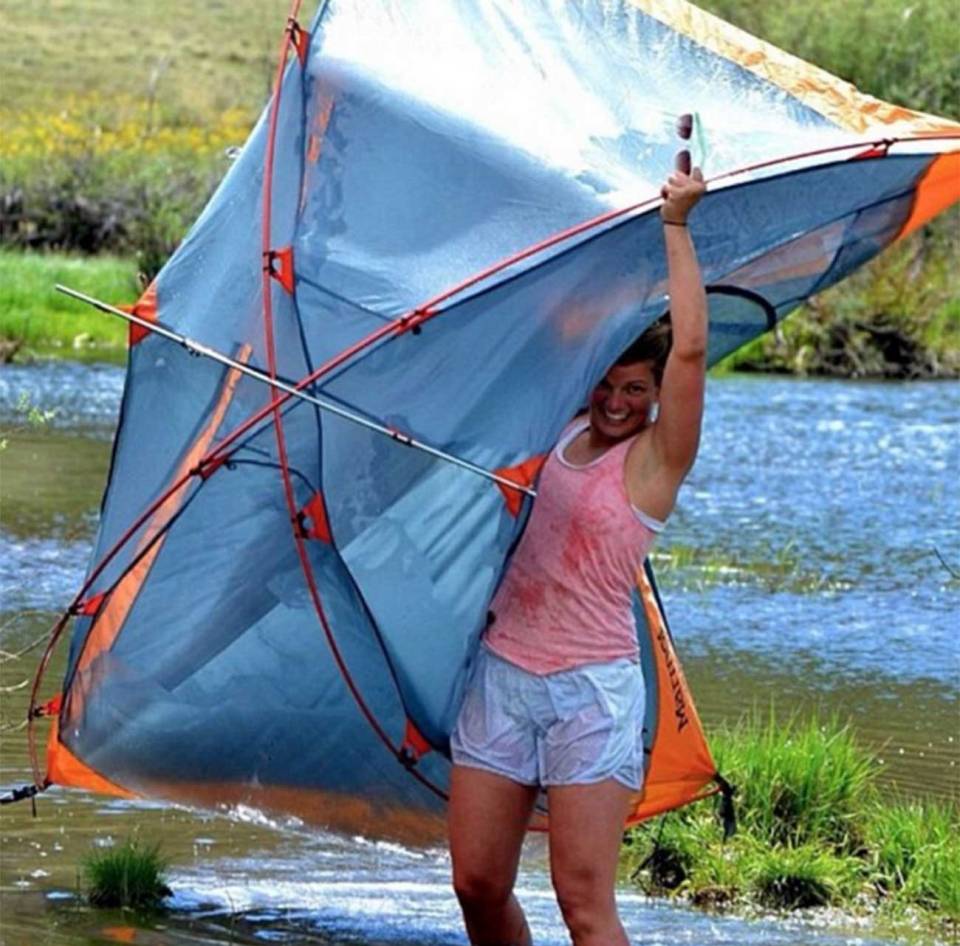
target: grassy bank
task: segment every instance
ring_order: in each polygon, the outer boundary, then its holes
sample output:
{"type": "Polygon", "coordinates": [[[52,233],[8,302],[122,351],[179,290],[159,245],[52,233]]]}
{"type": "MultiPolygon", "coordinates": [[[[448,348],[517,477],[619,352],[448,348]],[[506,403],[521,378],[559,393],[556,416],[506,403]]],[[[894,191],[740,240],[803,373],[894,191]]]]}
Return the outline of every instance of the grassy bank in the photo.
{"type": "Polygon", "coordinates": [[[830,907],[868,916],[884,928],[922,927],[945,936],[960,933],[960,804],[885,798],[876,784],[879,764],[837,720],[780,721],[755,714],[737,726],[714,734],[711,742],[719,770],[737,786],[738,834],[725,842],[711,802],[699,803],[633,830],[624,849],[623,868],[646,892],[680,898],[701,906],[715,908],[787,910],[830,907]]]}
{"type": "Polygon", "coordinates": [[[35,357],[103,358],[121,361],[125,356],[127,331],[124,322],[87,307],[55,291],[54,286],[58,282],[80,290],[112,304],[121,305],[135,301],[139,293],[136,267],[132,260],[109,256],[90,258],[60,254],[25,253],[0,251],[0,361],[13,357],[24,359],[35,357]]]}
{"type": "MultiPolygon", "coordinates": [[[[940,250],[925,279],[912,283],[902,271],[915,259],[916,246],[910,241],[894,247],[842,285],[825,293],[786,320],[777,335],[767,335],[740,350],[721,364],[720,371],[754,371],[846,377],[960,378],[960,290],[949,260],[960,257],[960,247],[940,250]]],[[[142,258],[127,256],[0,250],[0,360],[48,357],[124,359],[126,330],[122,323],[54,292],[53,285],[60,282],[115,305],[129,304],[138,297],[142,258]]]]}
{"type": "MultiPolygon", "coordinates": [[[[0,105],[0,247],[123,256],[148,279],[161,268],[222,177],[268,96],[287,0],[215,0],[199,7],[184,0],[158,4],[142,0],[63,0],[45,16],[11,0],[0,0],[0,19],[4,24],[3,101],[0,105]]],[[[960,252],[960,211],[953,212],[790,317],[778,337],[760,340],[728,360],[729,369],[857,377],[960,377],[960,282],[955,271],[960,252]]],[[[770,4],[754,0],[707,0],[701,5],[734,23],[857,84],[863,91],[912,108],[960,118],[960,23],[950,0],[932,0],[906,8],[897,0],[854,3],[819,0],[804,4],[770,4]],[[831,29],[812,28],[827,21],[831,29]]],[[[18,297],[14,311],[0,297],[0,336],[29,349],[82,355],[88,347],[72,348],[73,338],[84,333],[98,342],[123,336],[120,327],[89,325],[50,331],[31,315],[30,331],[23,334],[24,300],[18,297]]],[[[306,2],[300,19],[308,21],[317,3],[306,2]]]]}

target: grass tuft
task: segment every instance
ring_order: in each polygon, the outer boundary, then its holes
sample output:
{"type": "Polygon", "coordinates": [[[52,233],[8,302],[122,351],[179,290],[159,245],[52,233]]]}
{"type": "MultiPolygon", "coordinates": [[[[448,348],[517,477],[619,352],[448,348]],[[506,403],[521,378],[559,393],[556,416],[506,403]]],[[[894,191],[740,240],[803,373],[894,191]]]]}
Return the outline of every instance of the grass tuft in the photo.
{"type": "Polygon", "coordinates": [[[835,716],[827,720],[790,718],[783,722],[776,721],[772,712],[765,719],[756,713],[733,729],[722,730],[713,737],[713,747],[719,770],[739,788],[740,821],[749,833],[766,844],[799,846],[820,841],[843,853],[855,853],[862,848],[868,815],[877,795],[873,782],[878,764],[870,754],[858,746],[848,725],[842,725],[835,716]]]}
{"type": "Polygon", "coordinates": [[[797,847],[777,847],[758,850],[751,869],[751,886],[759,902],[766,907],[784,910],[828,906],[842,902],[857,890],[861,876],[859,863],[851,857],[837,856],[816,845],[804,845],[797,847]]]}
{"type": "Polygon", "coordinates": [[[132,908],[142,910],[158,909],[171,891],[164,881],[164,873],[168,865],[159,852],[159,845],[145,846],[135,840],[128,840],[119,847],[91,852],[83,860],[81,866],[87,889],[88,900],[93,906],[113,908],[132,908]]]}
{"type": "Polygon", "coordinates": [[[890,807],[878,807],[870,822],[867,838],[874,860],[874,882],[880,892],[933,909],[940,909],[949,917],[960,920],[960,807],[946,803],[921,803],[914,801],[890,807]]]}

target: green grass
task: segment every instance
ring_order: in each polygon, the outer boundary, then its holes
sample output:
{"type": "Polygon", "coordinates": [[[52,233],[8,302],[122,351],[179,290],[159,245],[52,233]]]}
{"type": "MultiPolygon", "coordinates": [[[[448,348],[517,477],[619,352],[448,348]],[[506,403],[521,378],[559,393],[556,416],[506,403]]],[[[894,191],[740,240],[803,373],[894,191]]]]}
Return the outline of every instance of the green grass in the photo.
{"type": "Polygon", "coordinates": [[[135,840],[126,840],[120,847],[93,851],[84,858],[81,867],[89,902],[96,907],[129,908],[143,910],[158,909],[170,891],[163,880],[167,864],[159,852],[159,845],[146,846],[135,840]]]}
{"type": "Polygon", "coordinates": [[[862,847],[868,813],[876,797],[874,782],[879,767],[871,755],[857,745],[850,727],[841,725],[835,717],[822,722],[818,718],[777,720],[772,711],[766,718],[756,713],[745,724],[713,733],[711,744],[719,770],[741,790],[738,799],[742,825],[749,834],[768,845],[800,845],[821,842],[839,851],[854,852],[862,847]]]}
{"type": "Polygon", "coordinates": [[[778,846],[758,849],[751,865],[749,880],[750,889],[758,902],[768,908],[787,910],[838,905],[854,895],[862,882],[860,863],[850,856],[839,856],[818,845],[808,844],[795,847],[778,846]]]}
{"type": "Polygon", "coordinates": [[[948,915],[960,918],[960,813],[955,805],[944,803],[921,803],[914,801],[901,803],[893,807],[878,807],[870,821],[866,840],[874,859],[876,884],[881,892],[933,909],[939,907],[948,915]]]}
{"type": "MultiPolygon", "coordinates": [[[[3,24],[4,55],[1,67],[5,109],[19,111],[59,109],[73,96],[98,96],[107,103],[118,96],[132,96],[151,101],[162,114],[163,121],[190,124],[207,121],[223,110],[239,106],[250,109],[252,118],[269,92],[290,0],[212,0],[202,3],[180,0],[59,0],[54,4],[31,5],[12,0],[0,0],[0,20],[3,24]]],[[[308,22],[317,2],[305,2],[300,21],[308,22]]]]}
{"type": "Polygon", "coordinates": [[[783,721],[753,712],[738,725],[716,733],[711,740],[718,768],[737,788],[738,833],[725,843],[712,802],[692,805],[631,830],[623,850],[622,868],[648,893],[681,897],[701,906],[786,909],[830,906],[871,913],[878,926],[943,930],[960,923],[960,806],[956,802],[900,801],[884,796],[877,784],[879,765],[873,756],[858,746],[851,730],[834,717],[827,720],[790,718],[783,721]]]}
{"type": "Polygon", "coordinates": [[[22,354],[57,354],[73,356],[95,353],[124,357],[127,331],[124,321],[90,308],[55,291],[54,285],[59,282],[115,305],[130,304],[139,296],[136,268],[131,260],[107,256],[92,258],[58,254],[0,251],[0,339],[20,342],[22,354]]]}
{"type": "Polygon", "coordinates": [[[960,118],[960,20],[953,0],[924,0],[918,3],[905,3],[901,0],[857,0],[851,3],[839,3],[835,0],[807,0],[803,3],[771,3],[766,0],[704,0],[699,5],[745,29],[857,85],[861,90],[895,103],[949,117],[960,118]]]}
{"type": "MultiPolygon", "coordinates": [[[[0,20],[4,25],[3,90],[7,105],[18,110],[60,105],[67,96],[96,94],[108,100],[119,93],[153,98],[174,118],[191,123],[236,105],[248,107],[263,100],[269,88],[281,32],[289,6],[288,0],[210,0],[202,5],[185,0],[62,0],[39,7],[12,0],[0,0],[0,20]]],[[[810,0],[804,4],[768,3],[763,0],[704,0],[701,6],[853,82],[870,93],[908,106],[957,117],[960,109],[960,28],[951,0],[930,0],[907,7],[899,0],[877,0],[848,4],[833,0],[810,0]]],[[[318,4],[305,1],[300,20],[307,23],[318,4]]]]}

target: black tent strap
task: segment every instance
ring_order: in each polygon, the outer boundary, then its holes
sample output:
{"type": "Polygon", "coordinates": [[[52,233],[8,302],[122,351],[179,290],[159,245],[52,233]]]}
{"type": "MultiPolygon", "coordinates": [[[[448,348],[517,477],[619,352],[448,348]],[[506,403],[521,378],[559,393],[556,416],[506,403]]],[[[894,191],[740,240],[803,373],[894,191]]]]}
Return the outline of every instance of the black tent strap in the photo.
{"type": "Polygon", "coordinates": [[[17,788],[11,789],[7,794],[0,796],[0,805],[5,805],[14,803],[28,799],[32,799],[38,794],[45,790],[49,786],[45,785],[30,784],[17,788]]]}
{"type": "Polygon", "coordinates": [[[719,813],[723,826],[723,833],[724,841],[728,840],[736,833],[737,827],[734,799],[736,788],[718,773],[713,777],[720,790],[720,798],[719,813]]]}

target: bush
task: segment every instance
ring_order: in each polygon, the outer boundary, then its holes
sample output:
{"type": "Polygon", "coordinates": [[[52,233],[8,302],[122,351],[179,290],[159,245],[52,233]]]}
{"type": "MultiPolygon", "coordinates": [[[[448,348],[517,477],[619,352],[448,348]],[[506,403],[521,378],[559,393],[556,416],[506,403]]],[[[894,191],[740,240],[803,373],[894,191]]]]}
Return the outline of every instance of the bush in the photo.
{"type": "Polygon", "coordinates": [[[171,125],[156,127],[146,104],[120,98],[108,115],[96,101],[74,100],[63,113],[28,114],[0,121],[0,244],[21,248],[66,250],[87,253],[109,252],[135,255],[141,271],[148,280],[160,269],[227,171],[232,147],[241,145],[249,132],[250,115],[235,108],[213,119],[207,126],[171,125]]]}

